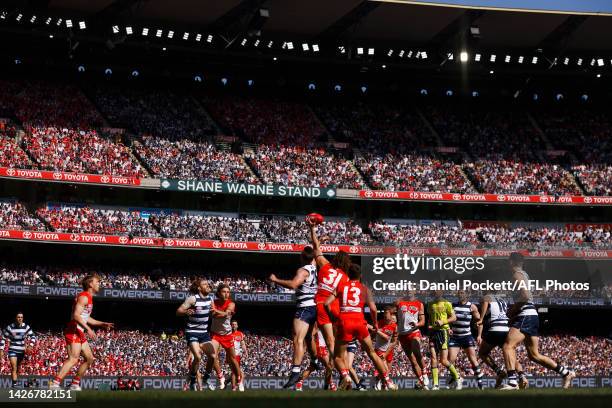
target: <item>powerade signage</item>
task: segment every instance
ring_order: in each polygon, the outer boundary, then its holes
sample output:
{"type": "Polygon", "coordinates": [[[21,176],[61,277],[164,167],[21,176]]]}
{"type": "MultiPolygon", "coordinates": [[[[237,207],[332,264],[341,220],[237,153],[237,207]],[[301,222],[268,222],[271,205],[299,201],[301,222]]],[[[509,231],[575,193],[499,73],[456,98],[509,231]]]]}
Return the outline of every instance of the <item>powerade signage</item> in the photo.
{"type": "Polygon", "coordinates": [[[227,183],[216,181],[188,180],[179,180],[163,179],[161,182],[161,189],[166,190],[205,193],[231,194],[257,196],[297,197],[304,198],[311,198],[332,199],[336,198],[336,190],[333,188],[305,187],[273,185],[248,184],[244,183],[227,183]]]}

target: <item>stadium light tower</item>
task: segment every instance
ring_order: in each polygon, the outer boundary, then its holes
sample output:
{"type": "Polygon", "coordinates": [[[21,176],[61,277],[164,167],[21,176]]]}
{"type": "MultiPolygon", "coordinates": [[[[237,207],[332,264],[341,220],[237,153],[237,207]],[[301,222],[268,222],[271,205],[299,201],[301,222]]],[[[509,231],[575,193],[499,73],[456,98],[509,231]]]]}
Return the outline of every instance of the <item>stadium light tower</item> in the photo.
{"type": "Polygon", "coordinates": [[[468,52],[465,51],[461,51],[460,54],[460,61],[463,63],[467,63],[469,58],[469,56],[468,52]]]}

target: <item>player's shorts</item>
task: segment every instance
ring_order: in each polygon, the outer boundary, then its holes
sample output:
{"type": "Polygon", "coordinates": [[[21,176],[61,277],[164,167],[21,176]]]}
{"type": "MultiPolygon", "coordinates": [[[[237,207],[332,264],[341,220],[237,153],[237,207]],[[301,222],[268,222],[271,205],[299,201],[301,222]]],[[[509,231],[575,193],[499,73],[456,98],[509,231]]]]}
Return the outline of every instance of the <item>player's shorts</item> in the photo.
{"type": "Polygon", "coordinates": [[[324,359],[329,355],[328,348],[317,344],[316,347],[316,357],[319,359],[324,359]]]}
{"type": "Polygon", "coordinates": [[[221,335],[214,333],[213,332],[212,339],[217,342],[225,349],[235,348],[234,347],[234,338],[231,334],[227,335],[221,335]]]}
{"type": "Polygon", "coordinates": [[[421,338],[421,334],[420,330],[416,330],[414,331],[406,334],[402,334],[398,336],[399,341],[401,345],[403,348],[407,348],[411,347],[413,339],[417,339],[417,340],[421,338]]]}
{"type": "Polygon", "coordinates": [[[502,347],[506,340],[508,333],[507,331],[488,331],[483,334],[482,338],[485,342],[491,346],[495,346],[502,347]]]}
{"type": "Polygon", "coordinates": [[[430,346],[435,347],[436,351],[447,350],[448,348],[448,343],[449,339],[448,330],[432,330],[429,337],[430,346]]]}
{"type": "Polygon", "coordinates": [[[470,334],[471,335],[459,336],[451,336],[448,343],[448,347],[455,348],[462,348],[462,349],[476,346],[476,342],[473,336],[470,334]]]}
{"type": "Polygon", "coordinates": [[[211,342],[211,338],[209,333],[208,332],[202,333],[191,333],[187,332],[185,335],[186,340],[188,344],[195,343],[203,344],[211,342]]]}
{"type": "Polygon", "coordinates": [[[316,306],[308,306],[306,307],[301,307],[297,308],[294,317],[310,325],[314,324],[317,320],[317,310],[316,306]]]}
{"type": "MultiPolygon", "coordinates": [[[[326,309],[325,308],[324,303],[321,302],[316,304],[317,323],[320,327],[323,325],[333,323],[326,309]]],[[[330,307],[332,314],[335,319],[339,319],[340,311],[339,301],[337,299],[331,303],[330,307]]]]}
{"type": "Polygon", "coordinates": [[[356,340],[349,342],[347,346],[347,352],[350,353],[356,354],[358,350],[358,345],[356,340]]]}
{"type": "Polygon", "coordinates": [[[74,327],[66,327],[64,330],[64,336],[66,344],[69,345],[78,343],[81,344],[87,343],[87,339],[85,334],[86,333],[74,327]]]}
{"type": "Polygon", "coordinates": [[[346,319],[340,319],[338,326],[337,337],[340,340],[346,342],[350,342],[354,340],[362,340],[370,336],[365,319],[356,318],[352,318],[346,319]]]}
{"type": "Polygon", "coordinates": [[[525,316],[519,316],[514,319],[511,323],[511,327],[519,329],[523,334],[531,336],[538,336],[539,330],[539,317],[536,315],[529,315],[525,316]]]}
{"type": "Polygon", "coordinates": [[[393,362],[394,352],[392,349],[386,357],[384,357],[385,351],[379,350],[375,350],[376,354],[382,359],[386,360],[389,363],[393,362]]]}
{"type": "Polygon", "coordinates": [[[23,360],[25,353],[26,352],[22,352],[11,350],[9,350],[8,353],[8,357],[10,358],[12,357],[17,358],[17,361],[20,362],[23,360]]]}

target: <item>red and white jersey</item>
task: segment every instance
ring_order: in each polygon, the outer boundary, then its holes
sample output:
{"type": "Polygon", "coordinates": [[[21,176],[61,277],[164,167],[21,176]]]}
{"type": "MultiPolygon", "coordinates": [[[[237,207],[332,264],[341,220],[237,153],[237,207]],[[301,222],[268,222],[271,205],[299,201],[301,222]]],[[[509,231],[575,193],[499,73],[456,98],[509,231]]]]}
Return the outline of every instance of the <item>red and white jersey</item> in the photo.
{"type": "MultiPolygon", "coordinates": [[[[223,336],[232,334],[231,319],[232,316],[215,317],[213,314],[211,329],[212,333],[223,336]]],[[[214,300],[214,309],[221,311],[226,311],[230,305],[234,303],[233,301],[229,299],[224,301],[220,299],[214,300]]]]}
{"type": "Polygon", "coordinates": [[[419,315],[423,309],[423,305],[420,301],[416,300],[412,301],[403,301],[403,300],[399,302],[397,310],[397,324],[398,330],[400,335],[404,335],[419,330],[415,325],[417,324],[419,319],[419,315]],[[414,325],[410,324],[414,322],[414,325]]]}
{"type": "MultiPolygon", "coordinates": [[[[81,317],[86,324],[92,312],[93,308],[93,300],[91,295],[88,291],[83,291],[78,294],[75,298],[73,303],[72,312],[73,313],[80,297],[84,296],[87,298],[88,302],[83,309],[81,313],[81,317]]],[[[73,319],[68,323],[68,327],[77,329],[82,332],[84,332],[84,328],[75,320],[73,319]]]]}
{"type": "Polygon", "coordinates": [[[234,348],[236,356],[242,356],[243,352],[243,348],[244,334],[237,330],[232,333],[232,335],[234,338],[234,348]]]}
{"type": "Polygon", "coordinates": [[[377,333],[375,341],[375,350],[380,351],[386,352],[390,346],[392,338],[397,331],[397,325],[395,322],[385,323],[385,321],[381,319],[378,322],[379,331],[383,331],[382,332],[389,337],[385,340],[381,335],[377,333]]]}
{"type": "Polygon", "coordinates": [[[337,289],[340,284],[348,282],[348,278],[344,272],[340,268],[335,268],[329,263],[321,267],[317,274],[317,292],[315,296],[315,302],[320,303],[325,302],[328,297],[336,292],[337,289]]]}
{"type": "Polygon", "coordinates": [[[364,312],[367,294],[367,288],[360,282],[356,280],[348,280],[348,281],[340,283],[337,289],[337,296],[340,300],[340,318],[360,318],[365,320],[364,312]]]}

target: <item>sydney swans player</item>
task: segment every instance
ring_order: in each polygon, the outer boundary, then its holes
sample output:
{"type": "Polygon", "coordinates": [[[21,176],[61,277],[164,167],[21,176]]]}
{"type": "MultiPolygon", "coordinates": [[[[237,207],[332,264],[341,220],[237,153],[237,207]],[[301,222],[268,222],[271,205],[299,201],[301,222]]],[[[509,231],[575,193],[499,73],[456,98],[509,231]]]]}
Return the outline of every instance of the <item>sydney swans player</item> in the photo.
{"type": "Polygon", "coordinates": [[[384,363],[376,353],[373,346],[364,314],[366,303],[369,307],[374,331],[378,331],[377,310],[370,291],[360,282],[361,272],[359,265],[351,264],[348,271],[349,280],[340,284],[337,288],[335,294],[330,295],[325,302],[325,307],[330,314],[332,310],[332,305],[336,299],[340,299],[340,311],[338,323],[337,342],[334,349],[334,358],[336,366],[341,374],[342,379],[339,389],[352,389],[352,382],[347,364],[347,344],[356,338],[361,344],[362,348],[369,357],[379,373],[379,377],[386,389],[394,390],[398,387],[391,381],[384,363]]]}
{"type": "MultiPolygon", "coordinates": [[[[397,326],[394,306],[389,305],[384,308],[383,318],[379,320],[376,328],[369,326],[375,336],[375,341],[374,346],[376,354],[379,356],[385,368],[387,373],[391,371],[391,366],[394,356],[394,350],[397,344],[397,326]]],[[[382,390],[382,382],[379,378],[375,386],[376,390],[382,390]]],[[[379,377],[377,369],[374,373],[375,377],[379,377]]]]}
{"type": "Polygon", "coordinates": [[[96,274],[92,274],[85,277],[82,281],[82,285],[83,291],[77,295],[74,301],[72,309],[72,319],[65,328],[64,333],[68,355],[68,359],[63,364],[59,372],[53,379],[50,384],[50,389],[59,389],[64,378],[79,361],[81,354],[84,359],[83,363],[79,366],[76,374],[73,378],[70,388],[73,390],[80,390],[80,380],[90,366],[93,364],[94,358],[91,348],[88,343],[87,336],[92,339],[96,339],[96,334],[91,327],[100,327],[104,329],[109,330],[115,327],[113,323],[104,322],[93,319],[91,315],[93,308],[93,296],[99,292],[100,288],[100,277],[96,274]]]}
{"type": "Polygon", "coordinates": [[[301,366],[306,349],[305,339],[311,337],[314,326],[316,322],[317,314],[315,303],[315,295],[317,291],[317,269],[315,261],[315,253],[312,247],[306,246],[301,253],[301,267],[297,269],[292,280],[283,280],[278,278],[273,274],[270,275],[269,280],[274,283],[285,288],[295,290],[297,303],[296,310],[293,321],[293,362],[290,378],[284,386],[284,388],[289,388],[296,384],[300,377],[301,366]]]}
{"type": "Polygon", "coordinates": [[[421,349],[421,335],[420,328],[425,326],[424,304],[417,299],[413,290],[408,292],[408,297],[400,299],[395,303],[397,318],[399,341],[413,368],[413,370],[419,381],[416,385],[416,388],[425,389],[429,384],[424,358],[421,349]]]}
{"type": "MultiPolygon", "coordinates": [[[[234,348],[236,361],[241,368],[241,362],[244,357],[244,359],[248,358],[248,349],[247,344],[244,333],[238,330],[238,323],[235,319],[231,321],[232,335],[234,339],[234,348]]],[[[238,385],[237,379],[232,371],[231,380],[233,389],[238,385]]],[[[226,357],[227,362],[231,369],[230,361],[226,357]]]]}
{"type": "Polygon", "coordinates": [[[539,317],[530,292],[527,288],[530,280],[528,275],[523,269],[524,258],[522,254],[515,252],[510,255],[509,262],[513,279],[523,286],[521,290],[515,292],[515,302],[509,312],[510,328],[503,347],[504,356],[508,377],[508,383],[501,388],[507,390],[514,390],[519,388],[518,382],[516,348],[521,342],[525,343],[528,355],[531,361],[560,374],[563,378],[563,388],[571,388],[571,381],[575,377],[575,373],[564,366],[559,364],[547,356],[543,355],[539,352],[539,317]]]}
{"type": "Polygon", "coordinates": [[[12,388],[16,388],[17,384],[19,368],[26,353],[35,342],[36,338],[30,326],[24,323],[24,313],[18,312],[13,323],[9,324],[2,332],[0,339],[0,362],[2,360],[6,339],[9,343],[8,357],[11,367],[12,388]]]}

